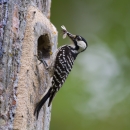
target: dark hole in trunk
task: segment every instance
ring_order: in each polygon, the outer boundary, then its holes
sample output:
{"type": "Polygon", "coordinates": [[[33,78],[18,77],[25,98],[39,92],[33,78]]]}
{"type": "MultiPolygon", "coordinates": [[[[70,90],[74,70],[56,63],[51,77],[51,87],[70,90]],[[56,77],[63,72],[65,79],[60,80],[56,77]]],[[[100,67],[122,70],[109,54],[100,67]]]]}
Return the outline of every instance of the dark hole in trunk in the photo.
{"type": "Polygon", "coordinates": [[[44,34],[46,35],[41,35],[38,39],[38,53],[39,59],[49,59],[50,58],[51,50],[51,46],[48,34],[44,34]]]}

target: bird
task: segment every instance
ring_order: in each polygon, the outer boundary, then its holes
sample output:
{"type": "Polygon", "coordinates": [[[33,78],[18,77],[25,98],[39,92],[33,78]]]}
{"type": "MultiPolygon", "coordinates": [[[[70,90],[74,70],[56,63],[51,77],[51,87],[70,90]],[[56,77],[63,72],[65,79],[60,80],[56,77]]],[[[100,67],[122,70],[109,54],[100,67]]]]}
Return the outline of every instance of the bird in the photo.
{"type": "MultiPolygon", "coordinates": [[[[87,41],[81,36],[79,35],[74,35],[67,31],[66,27],[63,25],[61,26],[63,34],[63,40],[67,35],[70,38],[73,44],[68,45],[64,45],[58,48],[57,53],[56,51],[55,57],[53,63],[53,67],[52,84],[51,86],[44,95],[43,97],[37,104],[34,111],[34,115],[36,115],[37,120],[38,118],[38,116],[41,109],[45,102],[49,99],[48,106],[49,107],[51,105],[52,101],[56,94],[63,85],[67,78],[70,72],[71,71],[75,61],[78,55],[79,54],[87,49],[88,45],[87,41]]],[[[47,64],[42,60],[44,65],[47,67],[47,64]]]]}

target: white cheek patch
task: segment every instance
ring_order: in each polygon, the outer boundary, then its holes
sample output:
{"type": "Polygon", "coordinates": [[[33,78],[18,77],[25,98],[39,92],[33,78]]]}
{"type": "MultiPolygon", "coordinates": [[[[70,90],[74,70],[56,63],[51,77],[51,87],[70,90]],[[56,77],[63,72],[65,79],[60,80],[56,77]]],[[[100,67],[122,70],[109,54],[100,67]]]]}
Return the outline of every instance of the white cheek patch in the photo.
{"type": "Polygon", "coordinates": [[[77,41],[77,44],[79,47],[78,53],[79,52],[83,51],[86,47],[86,43],[83,41],[77,41]]]}

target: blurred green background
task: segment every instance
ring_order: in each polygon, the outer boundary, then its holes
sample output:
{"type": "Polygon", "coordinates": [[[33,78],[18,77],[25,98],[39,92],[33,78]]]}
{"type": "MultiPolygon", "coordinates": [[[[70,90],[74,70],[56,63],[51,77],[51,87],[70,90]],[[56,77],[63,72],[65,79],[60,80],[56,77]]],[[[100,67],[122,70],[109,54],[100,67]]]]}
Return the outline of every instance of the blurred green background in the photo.
{"type": "Polygon", "coordinates": [[[64,24],[70,32],[74,34],[78,34],[84,37],[87,41],[89,46],[85,52],[80,54],[77,59],[75,63],[74,67],[65,83],[62,88],[56,96],[53,102],[51,123],[50,130],[130,130],[130,1],[128,0],[97,0],[76,0],[52,0],[51,15],[51,21],[56,27],[59,32],[58,46],[71,43],[71,42],[67,37],[64,41],[60,33],[61,29],[60,26],[64,24]]]}

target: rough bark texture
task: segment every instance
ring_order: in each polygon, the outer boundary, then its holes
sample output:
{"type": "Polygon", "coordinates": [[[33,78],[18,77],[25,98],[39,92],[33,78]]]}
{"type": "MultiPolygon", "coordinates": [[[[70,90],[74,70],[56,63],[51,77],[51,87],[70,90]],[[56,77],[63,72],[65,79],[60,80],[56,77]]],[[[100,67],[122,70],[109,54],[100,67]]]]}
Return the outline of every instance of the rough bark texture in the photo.
{"type": "Polygon", "coordinates": [[[38,51],[42,51],[42,57],[47,60],[48,64],[49,64],[53,57],[50,54],[54,53],[57,47],[57,30],[52,24],[49,19],[50,13],[51,0],[0,0],[0,10],[1,14],[0,15],[0,130],[48,130],[49,128],[51,112],[51,108],[47,107],[46,103],[43,108],[40,112],[38,120],[37,121],[33,114],[35,105],[40,99],[44,93],[45,90],[50,86],[51,80],[50,76],[42,64],[39,65],[40,62],[37,59],[35,55],[38,55],[38,51]]]}

